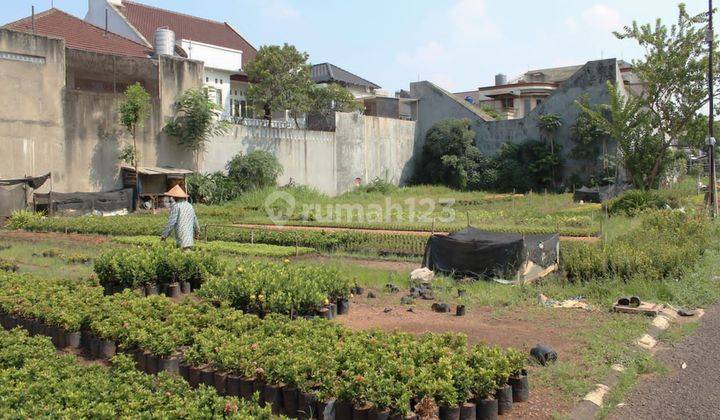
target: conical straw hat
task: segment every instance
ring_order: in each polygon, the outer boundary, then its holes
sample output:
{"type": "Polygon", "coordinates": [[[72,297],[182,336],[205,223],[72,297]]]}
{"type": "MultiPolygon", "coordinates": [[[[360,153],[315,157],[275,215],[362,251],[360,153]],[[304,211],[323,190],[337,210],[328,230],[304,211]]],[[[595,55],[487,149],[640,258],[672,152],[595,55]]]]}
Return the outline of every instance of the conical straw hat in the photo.
{"type": "Polygon", "coordinates": [[[165,197],[166,196],[177,198],[188,198],[188,196],[179,185],[175,185],[171,190],[165,193],[165,197]]]}

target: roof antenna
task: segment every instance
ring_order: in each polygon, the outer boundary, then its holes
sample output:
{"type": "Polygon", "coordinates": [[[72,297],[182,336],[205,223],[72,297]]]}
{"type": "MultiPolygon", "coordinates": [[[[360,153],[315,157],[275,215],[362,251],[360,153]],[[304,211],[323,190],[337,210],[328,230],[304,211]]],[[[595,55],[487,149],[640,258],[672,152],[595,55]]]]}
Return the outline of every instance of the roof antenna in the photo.
{"type": "Polygon", "coordinates": [[[105,9],[105,36],[109,35],[108,34],[108,11],[109,10],[105,9]]]}
{"type": "Polygon", "coordinates": [[[35,34],[35,9],[33,4],[31,7],[31,25],[32,33],[35,34]]]}

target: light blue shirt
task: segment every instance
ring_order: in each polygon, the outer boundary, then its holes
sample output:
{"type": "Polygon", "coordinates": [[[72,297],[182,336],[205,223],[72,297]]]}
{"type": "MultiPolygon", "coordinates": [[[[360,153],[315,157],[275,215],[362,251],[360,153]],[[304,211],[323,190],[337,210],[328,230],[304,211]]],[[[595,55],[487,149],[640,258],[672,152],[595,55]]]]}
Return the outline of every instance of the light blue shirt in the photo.
{"type": "Polygon", "coordinates": [[[162,233],[162,238],[167,238],[174,229],[177,245],[182,248],[188,248],[194,246],[194,234],[199,234],[200,230],[199,223],[195,213],[194,209],[190,203],[186,201],[181,201],[174,204],[171,209],[168,221],[162,233]]]}

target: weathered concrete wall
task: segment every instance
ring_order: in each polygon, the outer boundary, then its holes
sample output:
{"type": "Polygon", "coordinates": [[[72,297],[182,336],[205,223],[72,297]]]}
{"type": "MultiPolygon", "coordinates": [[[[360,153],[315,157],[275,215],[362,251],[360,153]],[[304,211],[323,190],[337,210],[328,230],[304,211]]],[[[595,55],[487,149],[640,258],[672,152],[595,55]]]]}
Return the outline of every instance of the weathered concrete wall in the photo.
{"type": "Polygon", "coordinates": [[[337,130],[332,132],[259,127],[234,126],[232,133],[212,140],[204,154],[202,172],[224,171],[228,161],[238,153],[246,153],[256,150],[265,150],[277,156],[285,171],[278,181],[281,185],[288,183],[291,177],[297,185],[309,185],[329,195],[337,195],[352,189],[356,178],[361,178],[362,182],[367,182],[376,177],[385,178],[397,184],[404,182],[409,176],[409,162],[412,156],[415,133],[415,122],[395,119],[362,116],[358,114],[336,113],[337,130]]]}
{"type": "MultiPolygon", "coordinates": [[[[557,134],[557,143],[563,146],[563,152],[566,156],[571,149],[571,129],[580,113],[574,101],[585,95],[591,104],[606,103],[608,99],[606,81],[617,82],[621,76],[615,58],[588,62],[550,96],[523,118],[519,119],[495,121],[489,120],[480,112],[429,82],[417,82],[410,85],[411,96],[419,99],[417,137],[415,149],[419,156],[428,129],[439,121],[450,118],[468,119],[476,134],[475,142],[480,151],[487,154],[494,154],[504,142],[519,142],[529,139],[540,140],[542,137],[537,125],[537,116],[544,114],[557,113],[564,122],[557,134]]],[[[567,160],[566,175],[572,173],[576,162],[567,160]]]]}
{"type": "MultiPolygon", "coordinates": [[[[166,138],[162,131],[166,118],[172,115],[172,104],[184,89],[201,86],[202,63],[162,56],[159,61],[109,55],[66,49],[63,41],[19,32],[0,30],[0,52],[26,55],[43,61],[0,59],[0,130],[0,144],[9,164],[0,165],[0,178],[17,177],[53,172],[53,190],[62,192],[111,190],[120,187],[118,153],[125,144],[132,144],[132,139],[119,122],[119,107],[124,89],[129,84],[140,82],[150,92],[152,104],[150,116],[136,137],[141,157],[140,164],[146,166],[170,166],[194,168],[195,160],[192,153],[178,146],[175,140],[166,138]]],[[[51,186],[47,183],[43,191],[51,186]]]]}
{"type": "Polygon", "coordinates": [[[63,94],[65,83],[65,46],[62,40],[0,29],[0,52],[12,54],[11,58],[0,58],[0,122],[0,147],[3,157],[0,166],[0,178],[12,178],[27,175],[38,175],[56,170],[56,156],[62,153],[64,135],[63,128],[63,94]]]}

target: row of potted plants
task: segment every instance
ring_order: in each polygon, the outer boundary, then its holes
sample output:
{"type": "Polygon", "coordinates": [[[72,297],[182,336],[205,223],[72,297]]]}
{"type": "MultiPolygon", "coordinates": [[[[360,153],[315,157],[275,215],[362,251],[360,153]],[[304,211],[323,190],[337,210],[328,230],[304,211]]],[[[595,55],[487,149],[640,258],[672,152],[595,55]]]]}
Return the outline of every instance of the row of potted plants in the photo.
{"type": "MultiPolygon", "coordinates": [[[[83,315],[81,344],[95,356],[110,357],[117,351],[133,354],[139,367],[150,373],[165,370],[179,373],[192,384],[211,384],[222,394],[249,397],[249,385],[275,412],[294,417],[334,410],[335,418],[347,418],[351,415],[401,418],[413,416],[412,411],[435,410],[444,418],[460,418],[461,413],[474,412],[482,418],[508,411],[513,403],[512,384],[518,382],[516,400],[527,399],[527,379],[523,370],[524,356],[516,352],[480,345],[468,347],[465,336],[456,334],[427,334],[420,337],[398,332],[354,331],[321,319],[291,319],[272,313],[264,319],[223,306],[217,307],[204,302],[185,301],[177,304],[161,296],[142,298],[129,291],[104,297],[96,287],[91,299],[80,301],[57,299],[53,313],[76,312],[83,315]]],[[[71,294],[68,283],[48,280],[28,281],[28,277],[8,274],[0,277],[0,307],[9,317],[24,313],[29,318],[47,320],[54,317],[32,308],[38,297],[37,290],[46,289],[63,296],[71,294]]]]}
{"type": "Polygon", "coordinates": [[[225,302],[236,309],[257,314],[278,313],[296,316],[323,314],[334,311],[342,315],[349,311],[349,298],[351,294],[352,280],[340,274],[337,269],[319,266],[292,264],[286,259],[283,263],[261,262],[249,262],[241,264],[221,277],[214,277],[204,282],[197,295],[212,301],[225,302]]]}
{"type": "Polygon", "coordinates": [[[125,356],[120,356],[112,360],[110,368],[98,366],[81,366],[74,357],[60,356],[46,337],[30,337],[21,328],[8,332],[0,330],[0,376],[7,379],[0,384],[0,412],[5,413],[2,417],[33,418],[206,418],[269,419],[273,417],[269,409],[231,397],[220,397],[207,386],[192,390],[186,382],[167,375],[156,377],[145,375],[136,370],[131,359],[125,356]]]}
{"type": "Polygon", "coordinates": [[[149,294],[156,294],[155,285],[159,287],[173,284],[175,288],[188,292],[190,288],[199,288],[203,281],[211,275],[219,275],[224,271],[224,267],[216,256],[212,253],[200,251],[185,252],[175,246],[162,244],[157,246],[113,249],[103,253],[94,260],[94,270],[101,284],[105,289],[107,295],[129,288],[139,288],[144,287],[149,294]]]}

